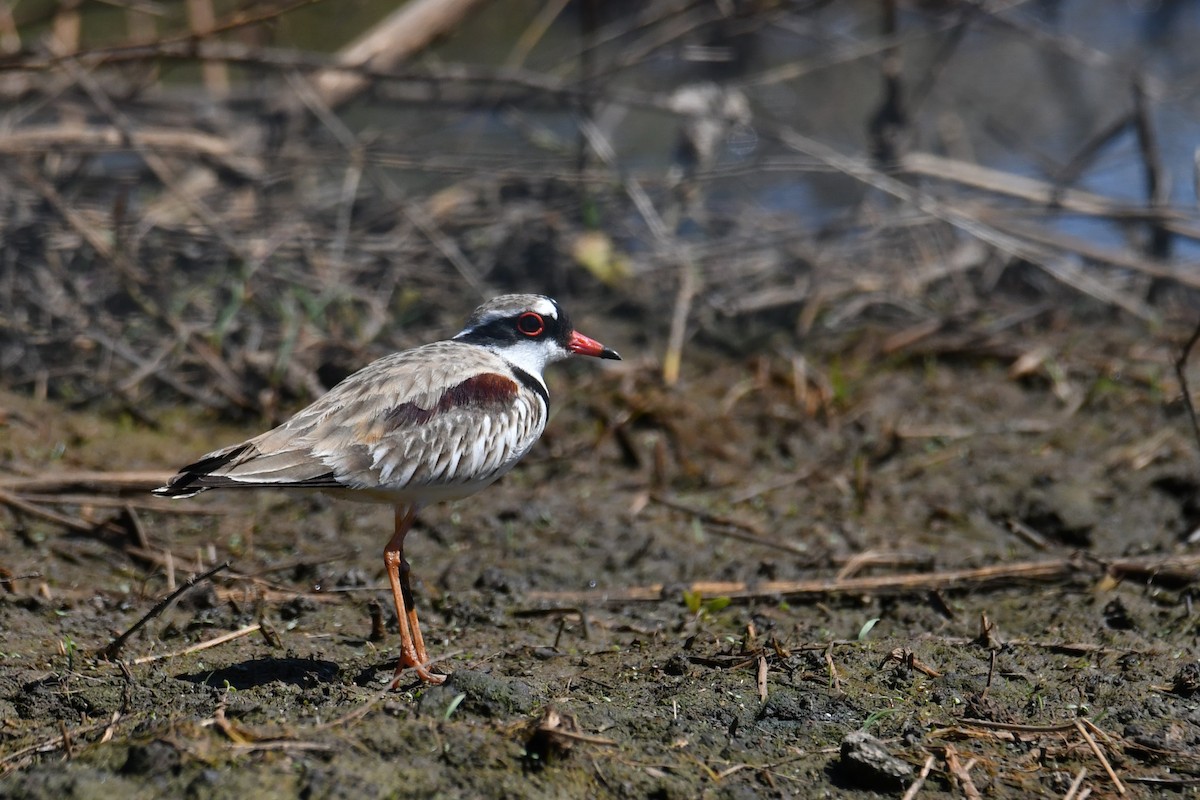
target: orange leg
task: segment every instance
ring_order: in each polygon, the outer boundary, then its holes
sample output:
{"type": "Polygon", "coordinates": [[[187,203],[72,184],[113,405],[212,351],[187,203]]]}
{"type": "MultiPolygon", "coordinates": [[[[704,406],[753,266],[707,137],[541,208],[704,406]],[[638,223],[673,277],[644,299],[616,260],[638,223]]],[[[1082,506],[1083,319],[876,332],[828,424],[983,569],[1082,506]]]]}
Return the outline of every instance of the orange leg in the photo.
{"type": "Polygon", "coordinates": [[[405,667],[412,667],[421,679],[432,684],[441,684],[447,679],[445,675],[431,673],[428,668],[428,656],[425,648],[409,583],[409,565],[403,555],[404,540],[415,519],[417,509],[415,505],[396,505],[395,510],[395,532],[384,551],[384,560],[394,597],[401,638],[401,657],[398,663],[394,680],[399,678],[405,667]]]}

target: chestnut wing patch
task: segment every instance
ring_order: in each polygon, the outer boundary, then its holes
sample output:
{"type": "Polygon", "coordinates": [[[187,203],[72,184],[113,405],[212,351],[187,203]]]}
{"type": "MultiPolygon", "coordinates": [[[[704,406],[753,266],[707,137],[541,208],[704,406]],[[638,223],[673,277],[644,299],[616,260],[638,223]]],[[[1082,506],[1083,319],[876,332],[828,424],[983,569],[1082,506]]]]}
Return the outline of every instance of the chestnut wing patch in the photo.
{"type": "Polygon", "coordinates": [[[425,408],[413,402],[407,402],[391,408],[384,414],[383,419],[392,429],[424,424],[441,414],[460,408],[507,407],[513,403],[519,391],[519,385],[510,378],[496,373],[483,373],[467,379],[447,389],[433,407],[425,408]]]}

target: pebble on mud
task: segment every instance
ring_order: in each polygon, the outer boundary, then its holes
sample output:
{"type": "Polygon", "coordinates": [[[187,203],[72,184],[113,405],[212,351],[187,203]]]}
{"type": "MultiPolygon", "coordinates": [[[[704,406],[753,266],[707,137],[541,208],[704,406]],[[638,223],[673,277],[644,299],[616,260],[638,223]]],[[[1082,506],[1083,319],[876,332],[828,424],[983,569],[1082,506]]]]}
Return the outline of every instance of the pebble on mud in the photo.
{"type": "Polygon", "coordinates": [[[675,653],[667,659],[662,668],[663,672],[668,675],[675,676],[682,676],[688,674],[690,667],[690,662],[687,657],[680,653],[675,653]]]}
{"type": "Polygon", "coordinates": [[[1192,697],[1200,692],[1200,662],[1190,662],[1180,667],[1173,677],[1171,691],[1175,694],[1184,697],[1192,697]]]}
{"type": "Polygon", "coordinates": [[[902,788],[913,776],[913,766],[890,754],[880,740],[861,730],[852,732],[841,741],[839,760],[837,764],[838,773],[846,780],[861,787],[888,791],[902,788]]]}

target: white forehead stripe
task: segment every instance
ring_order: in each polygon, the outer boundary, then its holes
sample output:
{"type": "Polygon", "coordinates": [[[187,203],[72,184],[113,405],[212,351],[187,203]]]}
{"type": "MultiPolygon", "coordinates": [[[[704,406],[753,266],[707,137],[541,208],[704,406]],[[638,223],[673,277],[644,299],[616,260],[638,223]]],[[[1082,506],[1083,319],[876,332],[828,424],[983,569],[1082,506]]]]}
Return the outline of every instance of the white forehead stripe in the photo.
{"type": "Polygon", "coordinates": [[[557,309],[554,302],[547,298],[541,297],[531,305],[531,310],[545,317],[557,318],[557,309]]]}

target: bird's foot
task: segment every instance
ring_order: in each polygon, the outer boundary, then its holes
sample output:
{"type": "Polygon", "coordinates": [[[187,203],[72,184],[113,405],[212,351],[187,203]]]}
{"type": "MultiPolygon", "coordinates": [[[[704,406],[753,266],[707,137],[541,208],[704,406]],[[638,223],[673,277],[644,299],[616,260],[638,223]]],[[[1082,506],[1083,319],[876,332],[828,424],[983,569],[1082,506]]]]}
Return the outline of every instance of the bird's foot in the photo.
{"type": "Polygon", "coordinates": [[[427,663],[413,664],[406,664],[402,659],[397,665],[395,673],[391,683],[392,688],[399,684],[407,669],[411,667],[422,681],[431,685],[441,685],[447,680],[448,676],[443,674],[434,673],[429,670],[427,663]]]}

